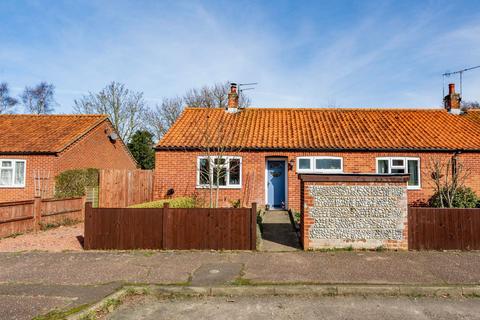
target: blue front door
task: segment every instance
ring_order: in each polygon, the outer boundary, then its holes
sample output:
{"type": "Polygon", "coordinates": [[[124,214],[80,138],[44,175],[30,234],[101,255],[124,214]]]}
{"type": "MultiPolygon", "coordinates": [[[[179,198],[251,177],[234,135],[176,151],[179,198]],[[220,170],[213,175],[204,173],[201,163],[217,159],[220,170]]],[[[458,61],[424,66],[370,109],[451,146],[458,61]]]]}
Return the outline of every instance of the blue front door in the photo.
{"type": "Polygon", "coordinates": [[[285,206],[285,162],[280,160],[267,160],[267,175],[268,173],[267,182],[267,191],[268,189],[267,198],[267,204],[272,208],[281,208],[285,206]]]}

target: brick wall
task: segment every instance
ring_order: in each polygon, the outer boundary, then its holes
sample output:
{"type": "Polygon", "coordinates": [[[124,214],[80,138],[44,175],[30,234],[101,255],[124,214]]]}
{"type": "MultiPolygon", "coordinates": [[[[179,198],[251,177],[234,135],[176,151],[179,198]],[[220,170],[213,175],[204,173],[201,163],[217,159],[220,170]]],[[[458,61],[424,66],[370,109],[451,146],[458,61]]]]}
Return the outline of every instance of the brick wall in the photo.
{"type": "MultiPolygon", "coordinates": [[[[242,188],[236,189],[220,189],[220,205],[229,205],[232,200],[240,199],[246,205],[252,202],[256,202],[260,205],[265,205],[265,173],[266,159],[270,157],[283,157],[293,166],[288,171],[288,206],[296,211],[300,211],[300,181],[296,172],[296,156],[336,156],[343,157],[344,173],[375,173],[376,167],[376,157],[398,156],[403,157],[420,157],[421,190],[408,190],[408,203],[425,202],[433,194],[433,187],[430,181],[430,162],[437,157],[445,158],[452,157],[453,153],[397,152],[334,152],[269,152],[259,151],[257,152],[239,152],[227,153],[229,155],[242,157],[242,188]]],[[[156,154],[154,199],[161,199],[166,197],[166,191],[172,187],[175,191],[174,196],[189,196],[196,195],[204,199],[208,199],[208,190],[196,188],[196,170],[197,156],[206,154],[196,151],[157,151],[156,154]]],[[[464,153],[459,155],[459,159],[471,170],[471,174],[466,185],[470,187],[480,196],[480,153],[464,153]]]]}
{"type": "Polygon", "coordinates": [[[127,151],[126,147],[121,140],[117,140],[115,144],[111,143],[105,131],[111,132],[112,128],[108,122],[103,122],[79,140],[57,155],[0,155],[0,159],[22,159],[26,160],[26,183],[24,188],[0,188],[0,202],[24,200],[31,200],[34,196],[35,191],[34,182],[34,175],[35,171],[41,171],[44,176],[49,176],[48,185],[49,192],[44,196],[49,197],[53,196],[54,181],[54,177],[61,172],[69,169],[82,168],[89,168],[136,169],[136,163],[127,151]]]}
{"type": "Polygon", "coordinates": [[[136,169],[136,163],[129,154],[125,146],[121,140],[117,140],[115,143],[111,143],[107,135],[108,132],[112,132],[113,129],[108,122],[104,122],[59,154],[58,161],[56,165],[56,171],[57,173],[74,168],[87,168],[112,169],[136,169]]]}
{"type": "MultiPolygon", "coordinates": [[[[26,160],[26,168],[25,187],[5,188],[0,188],[0,202],[6,202],[24,200],[32,200],[35,194],[34,181],[35,170],[37,174],[40,169],[42,174],[46,174],[54,172],[55,161],[58,159],[53,155],[0,155],[0,159],[26,160]]],[[[52,176],[50,176],[50,181],[54,180],[52,176]]],[[[54,188],[52,184],[50,188],[54,188]]]]}
{"type": "MultiPolygon", "coordinates": [[[[371,249],[380,248],[408,250],[408,227],[407,220],[408,208],[407,203],[406,178],[397,177],[393,178],[369,176],[369,181],[350,181],[339,175],[337,181],[302,181],[301,186],[302,201],[301,240],[304,250],[347,247],[371,249]]],[[[349,178],[360,179],[361,175],[346,177],[349,178]]]]}

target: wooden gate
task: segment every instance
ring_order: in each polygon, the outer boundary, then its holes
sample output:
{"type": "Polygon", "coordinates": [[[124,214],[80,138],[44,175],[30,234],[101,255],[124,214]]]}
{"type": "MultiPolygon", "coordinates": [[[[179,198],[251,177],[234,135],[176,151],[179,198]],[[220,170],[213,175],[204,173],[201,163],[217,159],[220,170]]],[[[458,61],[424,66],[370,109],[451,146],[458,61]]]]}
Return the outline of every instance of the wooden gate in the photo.
{"type": "Polygon", "coordinates": [[[252,208],[170,208],[166,207],[162,208],[92,208],[90,203],[87,203],[85,213],[85,239],[84,243],[85,249],[117,249],[121,250],[136,249],[177,249],[249,250],[256,250],[256,204],[252,204],[252,208]]]}
{"type": "Polygon", "coordinates": [[[480,250],[480,209],[439,208],[410,207],[408,215],[408,245],[410,250],[480,250]]]}
{"type": "Polygon", "coordinates": [[[101,169],[99,172],[99,185],[98,206],[105,208],[116,208],[127,207],[136,204],[152,201],[153,199],[153,190],[154,170],[133,170],[111,169],[101,169]]]}

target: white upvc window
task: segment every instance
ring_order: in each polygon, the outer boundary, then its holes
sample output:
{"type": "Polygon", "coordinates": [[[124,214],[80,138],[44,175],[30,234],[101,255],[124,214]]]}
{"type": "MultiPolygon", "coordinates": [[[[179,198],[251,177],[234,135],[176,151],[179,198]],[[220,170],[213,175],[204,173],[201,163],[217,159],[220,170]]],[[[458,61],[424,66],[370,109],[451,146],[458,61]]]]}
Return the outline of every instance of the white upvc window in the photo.
{"type": "Polygon", "coordinates": [[[26,160],[12,159],[0,159],[0,188],[21,188],[25,187],[26,164],[26,160]]]}
{"type": "Polygon", "coordinates": [[[343,173],[343,157],[321,156],[311,156],[309,157],[297,157],[297,173],[343,173]]]}
{"type": "Polygon", "coordinates": [[[413,157],[380,157],[376,159],[376,172],[382,174],[397,174],[408,173],[410,176],[407,188],[412,190],[421,188],[420,177],[421,179],[420,168],[420,159],[413,157]]]}
{"type": "Polygon", "coordinates": [[[197,159],[197,187],[202,188],[213,187],[217,187],[217,182],[219,188],[241,188],[242,180],[242,158],[235,156],[199,156],[197,159]]]}

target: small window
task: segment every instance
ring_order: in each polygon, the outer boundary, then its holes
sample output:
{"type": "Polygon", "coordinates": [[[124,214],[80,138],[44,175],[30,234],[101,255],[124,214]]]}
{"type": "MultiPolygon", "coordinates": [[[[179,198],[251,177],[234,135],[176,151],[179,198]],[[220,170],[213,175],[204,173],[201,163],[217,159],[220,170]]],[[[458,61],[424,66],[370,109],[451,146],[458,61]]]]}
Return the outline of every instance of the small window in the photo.
{"type": "Polygon", "coordinates": [[[226,188],[230,187],[235,188],[241,187],[241,158],[239,157],[221,156],[223,157],[215,156],[203,156],[198,158],[197,163],[197,187],[209,187],[210,185],[214,187],[226,188]]]}
{"type": "Polygon", "coordinates": [[[390,173],[389,172],[389,161],[385,159],[386,160],[379,160],[377,161],[378,165],[377,173],[386,174],[390,173]]]}
{"type": "Polygon", "coordinates": [[[315,164],[316,162],[315,168],[316,170],[325,171],[333,170],[337,171],[342,170],[342,162],[340,158],[317,158],[315,164]]]}
{"type": "Polygon", "coordinates": [[[210,171],[210,167],[209,162],[207,158],[203,158],[199,159],[199,184],[204,185],[208,185],[209,183],[210,171]]]}
{"type": "Polygon", "coordinates": [[[301,170],[311,170],[311,159],[309,158],[299,158],[298,163],[298,169],[301,170]]]}
{"type": "Polygon", "coordinates": [[[343,162],[342,158],[338,157],[329,157],[326,156],[322,157],[301,157],[297,158],[297,173],[322,173],[343,172],[343,162]]]}
{"type": "Polygon", "coordinates": [[[2,187],[6,188],[11,187],[25,187],[25,182],[26,160],[9,160],[11,159],[6,160],[0,159],[0,188],[2,187]]]}
{"type": "Polygon", "coordinates": [[[236,158],[232,159],[230,159],[230,164],[229,169],[230,167],[229,178],[229,184],[232,185],[240,185],[240,159],[236,158]]]}
{"type": "Polygon", "coordinates": [[[408,185],[414,187],[418,187],[420,186],[419,179],[419,160],[415,159],[409,159],[411,160],[407,160],[408,166],[408,172],[410,175],[409,182],[408,180],[408,185]]]}
{"type": "Polygon", "coordinates": [[[402,174],[407,173],[410,175],[408,183],[408,189],[420,189],[420,162],[418,158],[406,158],[388,157],[386,158],[377,158],[377,173],[386,174],[402,174]]]}

